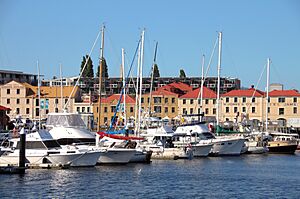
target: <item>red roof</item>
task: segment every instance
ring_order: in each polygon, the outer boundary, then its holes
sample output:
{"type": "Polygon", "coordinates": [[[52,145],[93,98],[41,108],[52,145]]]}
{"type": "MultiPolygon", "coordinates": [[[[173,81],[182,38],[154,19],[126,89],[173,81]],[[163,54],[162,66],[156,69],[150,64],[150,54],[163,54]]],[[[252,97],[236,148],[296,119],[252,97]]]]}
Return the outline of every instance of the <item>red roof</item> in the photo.
{"type": "Polygon", "coordinates": [[[260,97],[264,96],[265,93],[264,92],[259,90],[255,90],[254,88],[250,88],[246,90],[233,90],[229,92],[222,95],[222,97],[252,97],[254,93],[254,97],[260,97]]]}
{"type": "MultiPolygon", "coordinates": [[[[120,94],[114,94],[106,98],[102,98],[101,101],[103,103],[110,103],[115,100],[118,101],[120,98],[120,94]]],[[[135,99],[134,99],[128,95],[126,95],[125,100],[126,100],[126,104],[133,104],[135,103],[135,99]]],[[[124,97],[124,95],[121,100],[121,103],[123,103],[124,97]]]]}
{"type": "Polygon", "coordinates": [[[0,105],[0,111],[6,111],[11,110],[11,109],[0,105]]]}
{"type": "Polygon", "coordinates": [[[164,86],[158,88],[157,90],[166,90],[170,91],[174,93],[180,94],[181,93],[177,92],[178,90],[184,93],[188,92],[193,90],[193,88],[187,84],[180,82],[175,82],[168,84],[164,86]]]}
{"type": "MultiPolygon", "coordinates": [[[[171,96],[169,95],[173,96],[177,96],[177,94],[169,91],[167,90],[162,89],[162,90],[153,91],[152,93],[152,97],[154,95],[162,95],[171,96]]],[[[150,95],[150,93],[149,93],[145,95],[150,95]]]]}
{"type": "Polygon", "coordinates": [[[289,97],[300,97],[300,92],[299,94],[298,90],[274,90],[270,92],[269,91],[269,96],[272,97],[282,96],[289,97]]]}
{"type": "MultiPolygon", "coordinates": [[[[179,98],[198,98],[198,96],[200,97],[199,93],[201,89],[202,88],[198,88],[194,90],[189,92],[179,98]]],[[[204,86],[203,89],[203,98],[215,98],[217,97],[215,92],[208,88],[204,86]]]]}

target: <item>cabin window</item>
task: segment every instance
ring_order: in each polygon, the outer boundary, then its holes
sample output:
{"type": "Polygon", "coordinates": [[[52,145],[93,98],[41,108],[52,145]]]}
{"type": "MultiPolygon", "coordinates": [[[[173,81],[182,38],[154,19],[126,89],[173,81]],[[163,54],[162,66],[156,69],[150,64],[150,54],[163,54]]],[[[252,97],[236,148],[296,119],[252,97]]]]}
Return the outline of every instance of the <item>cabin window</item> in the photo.
{"type": "MultiPolygon", "coordinates": [[[[46,148],[44,144],[42,143],[44,142],[38,141],[27,141],[26,144],[26,149],[44,149],[46,148]]],[[[20,143],[18,140],[17,147],[15,148],[20,149],[20,143]]]]}
{"type": "Polygon", "coordinates": [[[44,141],[44,145],[45,144],[47,148],[54,148],[59,147],[60,149],[60,146],[58,142],[54,140],[47,140],[49,141],[44,141]]]}
{"type": "Polygon", "coordinates": [[[284,115],[284,108],[279,108],[279,115],[284,115]]]}

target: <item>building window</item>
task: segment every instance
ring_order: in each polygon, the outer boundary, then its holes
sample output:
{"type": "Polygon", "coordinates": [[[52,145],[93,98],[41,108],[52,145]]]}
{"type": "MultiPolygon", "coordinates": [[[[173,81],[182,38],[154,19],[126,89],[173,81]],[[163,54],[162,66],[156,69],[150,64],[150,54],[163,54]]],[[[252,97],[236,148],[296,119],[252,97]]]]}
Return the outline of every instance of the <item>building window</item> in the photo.
{"type": "Polygon", "coordinates": [[[10,99],[7,99],[7,104],[10,104],[10,99]]]}
{"type": "Polygon", "coordinates": [[[213,99],[213,104],[216,104],[216,99],[213,99]]]}
{"type": "Polygon", "coordinates": [[[10,89],[7,89],[7,94],[10,94],[10,89]]]}
{"type": "Polygon", "coordinates": [[[55,105],[56,104],[60,103],[57,101],[59,101],[56,97],[55,101],[55,105]]]}
{"type": "Polygon", "coordinates": [[[228,113],[229,113],[229,107],[224,108],[226,109],[225,112],[228,113]]]}
{"type": "Polygon", "coordinates": [[[284,108],[279,108],[279,115],[284,115],[284,108]]]}
{"type": "Polygon", "coordinates": [[[246,113],[246,107],[242,107],[242,112],[246,113]]]}
{"type": "Polygon", "coordinates": [[[190,99],[190,104],[193,104],[194,100],[192,99],[190,99]]]}
{"type": "Polygon", "coordinates": [[[108,118],[106,117],[104,117],[104,123],[107,123],[108,118]]]}
{"type": "Polygon", "coordinates": [[[26,108],[26,114],[30,114],[30,109],[28,108],[26,108]]]}
{"type": "Polygon", "coordinates": [[[294,107],[293,109],[293,113],[296,114],[297,114],[297,107],[294,107]]]}
{"type": "Polygon", "coordinates": [[[175,107],[172,107],[172,113],[175,113],[175,107]]]}
{"type": "Polygon", "coordinates": [[[186,104],[186,99],[183,99],[183,104],[186,104]]]}
{"type": "Polygon", "coordinates": [[[20,114],[20,109],[18,108],[16,108],[16,114],[20,114]]]}
{"type": "Polygon", "coordinates": [[[116,106],[111,106],[111,112],[114,113],[116,109],[116,106]]]}
{"type": "Polygon", "coordinates": [[[278,103],[284,103],[285,102],[285,98],[283,97],[279,97],[278,99],[278,103]]]}
{"type": "Polygon", "coordinates": [[[20,104],[20,99],[16,99],[16,104],[20,104]]]}
{"type": "Polygon", "coordinates": [[[200,114],[200,108],[198,108],[197,111],[198,114],[200,114]]]}
{"type": "Polygon", "coordinates": [[[39,108],[36,108],[35,111],[36,112],[35,116],[39,116],[39,108]]]}
{"type": "Polygon", "coordinates": [[[16,92],[16,94],[20,94],[20,89],[17,89],[16,92]]]}
{"type": "Polygon", "coordinates": [[[154,103],[156,104],[161,103],[161,97],[154,97],[154,103]]]}
{"type": "Polygon", "coordinates": [[[234,97],[234,103],[237,103],[238,102],[238,98],[236,97],[234,97]]]}
{"type": "Polygon", "coordinates": [[[186,108],[183,108],[183,114],[187,114],[186,108]]]}
{"type": "Polygon", "coordinates": [[[297,103],[297,97],[294,97],[293,100],[294,103],[297,103]]]}
{"type": "Polygon", "coordinates": [[[80,111],[80,107],[77,107],[77,111],[79,114],[80,111]]]}
{"type": "Polygon", "coordinates": [[[135,111],[134,110],[133,107],[130,107],[130,111],[131,113],[135,111]]]}
{"type": "Polygon", "coordinates": [[[107,113],[108,109],[107,107],[104,107],[104,113],[107,113]]]}
{"type": "Polygon", "coordinates": [[[141,98],[141,103],[144,103],[144,97],[141,98]]]}
{"type": "Polygon", "coordinates": [[[67,104],[68,100],[69,99],[65,99],[65,104],[67,104]]]}
{"type": "Polygon", "coordinates": [[[229,97],[226,97],[225,100],[227,104],[229,101],[229,97]]]}
{"type": "Polygon", "coordinates": [[[198,99],[198,104],[201,104],[201,99],[198,99]]]}
{"type": "Polygon", "coordinates": [[[270,107],[268,107],[268,113],[270,113],[270,107]]]}
{"type": "Polygon", "coordinates": [[[172,98],[172,103],[175,103],[175,98],[172,98]]]}
{"type": "Polygon", "coordinates": [[[205,99],[205,104],[209,104],[209,99],[205,99]]]}
{"type": "Polygon", "coordinates": [[[161,113],[161,106],[154,106],[154,112],[159,113],[161,113]]]}
{"type": "Polygon", "coordinates": [[[216,108],[213,108],[213,113],[215,116],[216,112],[216,108]]]}
{"type": "Polygon", "coordinates": [[[243,97],[242,100],[243,103],[246,103],[246,97],[243,97]]]}
{"type": "Polygon", "coordinates": [[[234,107],[234,113],[237,113],[238,111],[238,107],[234,107]]]}
{"type": "Polygon", "coordinates": [[[150,102],[150,97],[148,97],[147,99],[148,105],[150,102]]]}
{"type": "Polygon", "coordinates": [[[49,112],[49,109],[46,109],[46,114],[50,113],[49,112]]]}
{"type": "Polygon", "coordinates": [[[82,107],[82,111],[84,114],[85,111],[85,107],[82,107]]]}
{"type": "Polygon", "coordinates": [[[209,109],[207,107],[205,110],[205,114],[209,114],[209,109]]]}
{"type": "Polygon", "coordinates": [[[30,100],[28,99],[26,99],[26,104],[29,104],[30,102],[30,100]]]}
{"type": "Polygon", "coordinates": [[[39,99],[34,100],[36,101],[36,106],[39,106],[39,99]]]}
{"type": "MultiPolygon", "coordinates": [[[[252,113],[255,113],[256,112],[255,107],[252,107],[252,113]]],[[[253,99],[255,99],[254,97],[253,99]]]]}
{"type": "Polygon", "coordinates": [[[168,107],[165,107],[165,113],[168,113],[168,107]]]}
{"type": "Polygon", "coordinates": [[[55,113],[58,113],[58,108],[55,108],[55,113]]]}
{"type": "Polygon", "coordinates": [[[190,114],[193,114],[193,108],[190,108],[190,114]]]}
{"type": "Polygon", "coordinates": [[[168,98],[165,98],[165,104],[169,103],[168,102],[168,98]]]}
{"type": "Polygon", "coordinates": [[[90,107],[87,107],[87,112],[90,113],[90,107]]]}
{"type": "Polygon", "coordinates": [[[253,97],[252,99],[252,103],[255,103],[255,98],[253,97]]]}

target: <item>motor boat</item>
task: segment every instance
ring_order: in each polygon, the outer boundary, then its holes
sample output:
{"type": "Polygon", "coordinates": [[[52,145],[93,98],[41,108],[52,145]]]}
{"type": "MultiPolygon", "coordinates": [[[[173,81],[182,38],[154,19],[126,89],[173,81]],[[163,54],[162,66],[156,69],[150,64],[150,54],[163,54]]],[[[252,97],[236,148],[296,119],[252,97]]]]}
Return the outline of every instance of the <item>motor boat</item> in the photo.
{"type": "Polygon", "coordinates": [[[297,148],[298,144],[297,140],[296,140],[295,136],[300,136],[297,134],[293,134],[277,132],[273,132],[271,133],[270,134],[271,138],[269,142],[268,140],[268,145],[269,153],[279,153],[290,154],[294,154],[297,148]]]}
{"type": "MultiPolygon", "coordinates": [[[[77,147],[68,145],[62,146],[55,140],[52,137],[48,131],[44,129],[33,131],[27,131],[26,136],[26,153],[25,151],[26,161],[28,166],[38,166],[42,164],[63,165],[67,165],[72,167],[87,166],[95,166],[100,156],[101,152],[82,149],[78,149],[77,147]]],[[[20,138],[17,137],[9,139],[6,143],[6,146],[1,146],[1,150],[3,153],[0,157],[0,164],[6,164],[15,165],[19,163],[20,138]]]]}

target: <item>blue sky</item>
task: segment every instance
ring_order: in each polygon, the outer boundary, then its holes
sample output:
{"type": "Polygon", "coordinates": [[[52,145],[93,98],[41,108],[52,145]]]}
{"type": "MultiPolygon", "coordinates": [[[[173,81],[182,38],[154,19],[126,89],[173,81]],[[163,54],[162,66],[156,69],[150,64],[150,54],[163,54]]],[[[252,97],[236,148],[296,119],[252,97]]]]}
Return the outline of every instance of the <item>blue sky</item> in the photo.
{"type": "MultiPolygon", "coordinates": [[[[0,0],[0,69],[9,69],[33,73],[37,73],[36,61],[39,60],[42,74],[48,79],[55,75],[59,77],[59,63],[62,63],[64,76],[78,75],[83,55],[88,54],[102,24],[106,24],[106,31],[104,55],[108,63],[109,76],[120,76],[121,48],[125,48],[127,68],[132,59],[141,30],[145,27],[145,49],[144,76],[149,76],[153,57],[155,41],[159,41],[157,59],[161,76],[179,76],[179,71],[182,67],[188,76],[201,76],[201,56],[205,53],[207,63],[217,36],[217,31],[223,31],[222,76],[237,77],[242,81],[243,86],[248,87],[252,84],[256,85],[268,57],[272,59],[271,72],[271,83],[283,83],[285,89],[300,89],[300,59],[300,1],[294,0],[254,0],[250,1],[236,0],[219,1],[213,0],[206,1],[196,0],[187,1],[171,0],[157,0],[145,1],[139,0],[117,1],[91,0],[87,1],[69,0],[62,1],[58,0],[47,1],[29,0],[0,0]]],[[[95,70],[99,57],[100,40],[99,40],[92,56],[95,70]]],[[[217,55],[215,54],[209,75],[216,76],[217,55]]],[[[265,73],[258,87],[264,90],[265,80],[265,73]]]]}

